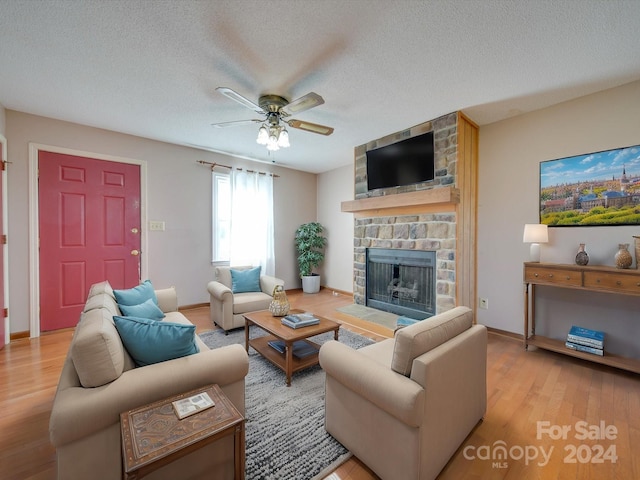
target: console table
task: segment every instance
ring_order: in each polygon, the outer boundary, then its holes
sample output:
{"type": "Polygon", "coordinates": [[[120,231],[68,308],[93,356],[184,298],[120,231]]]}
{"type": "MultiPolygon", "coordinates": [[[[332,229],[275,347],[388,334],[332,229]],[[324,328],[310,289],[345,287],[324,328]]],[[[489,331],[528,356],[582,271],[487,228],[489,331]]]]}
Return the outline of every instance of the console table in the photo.
{"type": "Polygon", "coordinates": [[[524,346],[527,350],[529,345],[599,363],[630,371],[636,373],[640,373],[640,360],[615,355],[605,352],[604,356],[600,356],[573,350],[566,347],[564,341],[557,340],[535,334],[535,297],[536,285],[541,285],[566,288],[640,296],[640,270],[620,269],[604,266],[583,266],[564,264],[524,262],[524,294],[525,298],[524,311],[524,346]]]}

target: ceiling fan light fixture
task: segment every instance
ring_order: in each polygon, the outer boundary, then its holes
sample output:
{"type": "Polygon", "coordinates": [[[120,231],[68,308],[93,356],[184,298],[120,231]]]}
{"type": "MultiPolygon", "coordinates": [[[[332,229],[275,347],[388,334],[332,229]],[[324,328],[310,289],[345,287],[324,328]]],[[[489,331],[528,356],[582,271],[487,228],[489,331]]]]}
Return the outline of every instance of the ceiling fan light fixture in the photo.
{"type": "Polygon", "coordinates": [[[287,148],[290,147],[289,137],[288,132],[285,128],[283,128],[280,133],[279,137],[278,138],[278,146],[283,148],[287,148]]]}
{"type": "Polygon", "coordinates": [[[278,144],[278,138],[276,135],[277,131],[272,130],[271,134],[269,136],[266,146],[269,151],[276,151],[280,148],[278,144]]]}
{"type": "Polygon", "coordinates": [[[267,129],[263,124],[259,129],[258,134],[258,136],[256,142],[261,145],[267,145],[269,139],[269,135],[267,129]]]}
{"type": "Polygon", "coordinates": [[[290,147],[290,141],[288,132],[285,126],[323,135],[331,135],[335,129],[323,125],[286,118],[292,115],[305,111],[323,104],[325,100],[319,95],[312,92],[290,102],[282,96],[271,94],[261,95],[257,104],[229,88],[219,86],[216,90],[231,99],[265,117],[261,119],[256,119],[216,123],[212,124],[215,128],[219,128],[256,123],[261,123],[256,140],[258,144],[266,146],[269,151],[276,151],[282,148],[290,147]]]}

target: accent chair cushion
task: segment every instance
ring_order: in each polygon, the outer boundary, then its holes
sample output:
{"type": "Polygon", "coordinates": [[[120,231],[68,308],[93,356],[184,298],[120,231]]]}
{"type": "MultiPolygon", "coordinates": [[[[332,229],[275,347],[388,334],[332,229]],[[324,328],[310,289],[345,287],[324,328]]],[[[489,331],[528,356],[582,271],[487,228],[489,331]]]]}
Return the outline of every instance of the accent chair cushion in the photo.
{"type": "Polygon", "coordinates": [[[396,372],[409,377],[414,359],[423,354],[437,347],[471,327],[473,319],[473,313],[469,308],[460,306],[445,312],[400,329],[396,334],[391,368],[396,372]]]}
{"type": "Polygon", "coordinates": [[[235,295],[237,293],[256,292],[260,292],[260,280],[261,266],[245,270],[241,270],[231,269],[232,287],[232,291],[235,295]]]}
{"type": "Polygon", "coordinates": [[[116,300],[119,305],[125,305],[129,306],[141,304],[151,298],[157,306],[157,298],[152,284],[150,280],[146,280],[139,285],[130,289],[113,290],[116,300]]]}
{"type": "Polygon", "coordinates": [[[233,310],[233,314],[237,315],[249,312],[268,309],[273,298],[269,295],[263,292],[248,292],[234,295],[233,310]]]}
{"type": "Polygon", "coordinates": [[[113,319],[117,330],[127,351],[137,366],[144,366],[198,353],[199,349],[195,341],[195,325],[185,325],[176,323],[133,317],[114,316],[113,319]]]}
{"type": "Polygon", "coordinates": [[[123,316],[143,318],[153,320],[162,320],[165,316],[164,312],[154,303],[153,299],[149,299],[138,305],[119,305],[119,308],[123,316]]]}
{"type": "Polygon", "coordinates": [[[115,380],[122,374],[125,366],[125,354],[122,341],[107,311],[100,309],[95,309],[82,314],[75,331],[74,337],[70,347],[70,356],[82,386],[86,388],[102,386],[115,380]]]}

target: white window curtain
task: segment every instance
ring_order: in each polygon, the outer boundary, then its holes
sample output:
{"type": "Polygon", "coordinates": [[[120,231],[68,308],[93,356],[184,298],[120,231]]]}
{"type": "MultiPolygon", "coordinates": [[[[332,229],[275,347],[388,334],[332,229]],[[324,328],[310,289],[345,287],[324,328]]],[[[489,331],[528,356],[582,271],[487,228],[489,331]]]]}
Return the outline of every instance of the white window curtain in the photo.
{"type": "Polygon", "coordinates": [[[268,275],[275,275],[273,208],[273,179],[272,175],[233,169],[231,173],[231,215],[230,266],[250,265],[262,267],[262,273],[268,275]]]}

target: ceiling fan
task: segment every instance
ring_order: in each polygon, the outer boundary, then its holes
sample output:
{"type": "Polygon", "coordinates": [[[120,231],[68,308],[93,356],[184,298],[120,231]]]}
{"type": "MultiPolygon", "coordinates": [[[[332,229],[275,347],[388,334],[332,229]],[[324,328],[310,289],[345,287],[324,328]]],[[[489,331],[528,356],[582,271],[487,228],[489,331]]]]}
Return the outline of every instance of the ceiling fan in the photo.
{"type": "Polygon", "coordinates": [[[259,114],[265,118],[218,123],[211,124],[216,128],[223,128],[257,123],[261,123],[258,133],[257,143],[264,145],[271,151],[277,150],[281,147],[285,148],[289,146],[288,133],[285,126],[327,136],[333,133],[333,128],[305,121],[286,118],[320,105],[324,103],[323,97],[313,92],[309,93],[291,102],[279,95],[267,94],[260,96],[257,104],[229,88],[225,87],[219,87],[215,89],[224,95],[259,114]]]}

